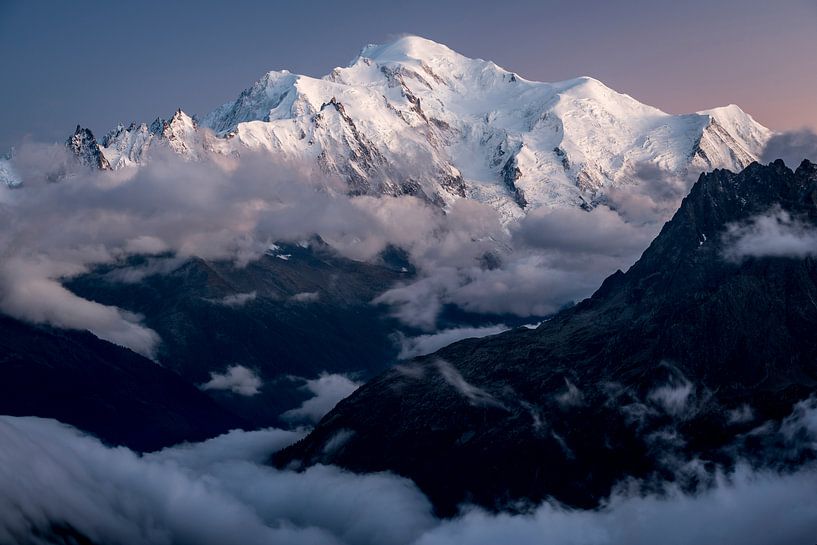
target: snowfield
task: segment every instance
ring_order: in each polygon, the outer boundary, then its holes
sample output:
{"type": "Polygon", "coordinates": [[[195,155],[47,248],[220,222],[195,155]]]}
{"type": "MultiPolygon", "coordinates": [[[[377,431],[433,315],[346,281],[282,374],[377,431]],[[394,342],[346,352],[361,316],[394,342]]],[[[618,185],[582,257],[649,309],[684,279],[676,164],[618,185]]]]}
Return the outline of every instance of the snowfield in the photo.
{"type": "MultiPolygon", "coordinates": [[[[97,146],[109,168],[117,169],[143,163],[157,144],[195,161],[219,154],[238,158],[246,150],[265,150],[280,158],[317,164],[322,171],[345,178],[352,194],[417,196],[444,207],[463,197],[492,205],[506,222],[522,217],[529,210],[541,207],[593,207],[609,188],[639,182],[638,171],[648,165],[678,176],[719,167],[739,171],[758,157],[772,133],[735,105],[691,114],[673,116],[611,89],[589,76],[556,83],[531,82],[488,61],[467,58],[438,43],[411,35],[387,44],[366,46],[347,68],[336,68],[320,80],[284,71],[269,72],[233,100],[196,120],[179,109],[170,119],[118,127],[90,146],[97,146]]],[[[94,156],[96,149],[79,153],[94,156]]]]}

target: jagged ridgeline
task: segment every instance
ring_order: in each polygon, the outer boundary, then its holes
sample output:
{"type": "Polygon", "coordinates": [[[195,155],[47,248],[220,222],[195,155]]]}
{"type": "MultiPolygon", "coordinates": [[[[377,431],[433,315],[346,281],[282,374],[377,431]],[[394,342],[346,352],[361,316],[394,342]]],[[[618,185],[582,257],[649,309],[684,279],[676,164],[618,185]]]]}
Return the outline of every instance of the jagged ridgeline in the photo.
{"type": "Polygon", "coordinates": [[[97,141],[87,129],[78,128],[68,145],[83,163],[95,167],[117,169],[145,162],[155,146],[165,146],[187,159],[203,160],[218,154],[234,157],[255,149],[280,158],[305,161],[346,180],[351,194],[414,195],[443,206],[463,196],[493,205],[507,221],[522,215],[527,208],[543,206],[591,206],[609,188],[633,182],[638,165],[650,164],[673,173],[726,167],[737,172],[758,158],[771,132],[734,105],[686,115],[669,115],[587,77],[555,83],[531,82],[488,61],[466,58],[443,45],[410,35],[388,44],[366,46],[352,63],[319,79],[278,71],[269,72],[232,101],[197,119],[179,110],[170,119],[118,127],[97,141]]]}
{"type": "Polygon", "coordinates": [[[782,468],[802,462],[803,454],[777,447],[773,424],[791,413],[793,405],[817,392],[817,247],[804,251],[776,247],[735,255],[733,235],[747,225],[787,225],[797,232],[817,227],[817,166],[806,161],[794,172],[779,161],[767,166],[753,164],[738,174],[722,169],[701,176],[681,206],[636,264],[607,278],[594,295],[532,330],[518,329],[492,337],[462,341],[383,374],[340,403],[307,438],[276,456],[278,465],[332,463],[358,472],[392,471],[413,479],[444,514],[453,514],[461,502],[472,502],[491,508],[516,508],[551,497],[572,506],[593,507],[625,477],[682,479],[676,469],[692,459],[729,466],[737,457],[782,468]]]}

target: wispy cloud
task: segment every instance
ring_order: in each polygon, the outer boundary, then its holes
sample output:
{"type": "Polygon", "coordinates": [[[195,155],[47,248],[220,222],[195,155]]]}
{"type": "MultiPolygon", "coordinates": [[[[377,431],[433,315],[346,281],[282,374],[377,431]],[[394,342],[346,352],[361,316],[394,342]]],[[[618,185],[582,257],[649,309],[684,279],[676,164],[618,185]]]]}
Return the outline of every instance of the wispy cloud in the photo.
{"type": "Polygon", "coordinates": [[[258,394],[262,385],[262,381],[254,371],[246,367],[239,365],[234,365],[227,368],[224,373],[211,373],[211,379],[200,387],[204,390],[228,390],[234,393],[244,396],[252,396],[258,394]]]}
{"type": "Polygon", "coordinates": [[[361,384],[343,375],[323,373],[318,378],[306,380],[303,388],[313,394],[311,398],[303,402],[300,407],[287,411],[281,415],[285,420],[297,422],[302,421],[316,423],[326,414],[333,409],[338,402],[352,394],[361,384]]]}
{"type": "Polygon", "coordinates": [[[401,349],[398,357],[403,360],[432,353],[448,345],[463,339],[484,337],[494,335],[511,329],[503,324],[479,327],[466,327],[445,329],[433,334],[426,334],[413,337],[401,336],[399,340],[401,349]]]}
{"type": "Polygon", "coordinates": [[[750,257],[780,257],[801,258],[817,255],[817,227],[793,217],[790,213],[776,206],[763,215],[756,216],[745,222],[728,225],[724,238],[725,247],[724,254],[728,259],[738,261],[750,257]]]}
{"type": "Polygon", "coordinates": [[[250,291],[252,292],[230,294],[219,299],[208,299],[208,301],[230,307],[240,307],[256,299],[257,295],[257,291],[250,291]]]}

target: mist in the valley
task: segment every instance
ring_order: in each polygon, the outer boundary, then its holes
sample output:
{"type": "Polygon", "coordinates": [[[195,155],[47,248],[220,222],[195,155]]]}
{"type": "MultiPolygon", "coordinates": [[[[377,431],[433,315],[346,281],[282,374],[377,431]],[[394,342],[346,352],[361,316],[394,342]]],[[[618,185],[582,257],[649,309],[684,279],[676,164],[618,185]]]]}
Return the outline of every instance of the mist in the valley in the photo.
{"type": "MultiPolygon", "coordinates": [[[[129,255],[156,256],[139,268],[123,267],[107,275],[110,281],[137,282],[149,275],[170,272],[188,257],[233,261],[238,267],[260,257],[273,243],[306,241],[318,236],[343,256],[357,260],[371,260],[390,245],[404,249],[419,272],[415,280],[382,293],[374,302],[389,304],[395,315],[407,324],[434,334],[442,307],[452,304],[470,312],[542,317],[591,294],[605,276],[634,262],[673,210],[691,182],[636,168],[634,178],[642,182],[612,191],[593,211],[534,209],[524,219],[505,225],[492,207],[469,200],[456,201],[445,211],[416,197],[347,197],[345,183],[306,165],[272,159],[268,154],[245,153],[240,159],[216,155],[204,161],[188,161],[158,147],[145,166],[109,172],[92,171],[75,164],[61,146],[24,142],[14,157],[14,167],[24,182],[18,187],[0,187],[0,310],[19,319],[66,328],[90,330],[100,337],[152,357],[161,339],[132,312],[82,299],[63,287],[62,281],[86,273],[96,265],[122,263],[129,255]]],[[[238,298],[220,303],[237,306],[246,301],[238,298]]]]}
{"type": "MultiPolygon", "coordinates": [[[[458,517],[437,520],[427,499],[411,481],[386,473],[359,475],[328,466],[314,466],[302,472],[276,469],[264,464],[271,453],[301,438],[306,430],[288,431],[271,429],[248,432],[237,431],[197,444],[182,445],[142,456],[124,448],[113,448],[53,420],[0,416],[0,543],[45,543],[53,528],[69,528],[96,543],[196,544],[257,543],[383,545],[530,543],[621,545],[662,543],[711,545],[723,543],[768,544],[810,543],[817,534],[817,503],[813,502],[817,471],[811,464],[789,473],[753,469],[739,462],[733,470],[709,472],[711,484],[695,494],[683,493],[673,484],[649,495],[637,494],[638,482],[624,482],[597,510],[573,510],[548,501],[524,514],[494,514],[464,504],[458,517]]],[[[793,414],[774,430],[762,424],[764,433],[776,433],[788,449],[814,449],[817,444],[817,404],[812,400],[799,404],[793,414]]],[[[679,471],[705,471],[694,462],[679,467],[679,471]]]]}
{"type": "MultiPolygon", "coordinates": [[[[98,173],[76,166],[61,146],[27,143],[20,147],[13,163],[24,183],[18,188],[0,187],[0,311],[22,320],[84,330],[152,357],[162,339],[131,312],[80,298],[62,286],[63,280],[84,274],[97,265],[123,263],[128,256],[162,256],[141,269],[128,269],[113,281],[137,282],[149,274],[161,274],[190,256],[233,261],[238,267],[262,256],[275,242],[309,240],[317,236],[349,259],[373,260],[390,245],[403,248],[418,271],[416,279],[386,291],[374,301],[388,304],[399,319],[428,333],[400,341],[404,358],[431,352],[455,339],[501,332],[505,325],[438,330],[438,317],[446,304],[479,313],[545,316],[592,293],[606,276],[633,263],[672,214],[696,177],[672,175],[642,164],[633,169],[634,184],[609,190],[592,211],[535,209],[523,219],[504,225],[492,207],[467,200],[456,201],[446,212],[416,197],[348,197],[344,182],[302,164],[286,163],[255,154],[190,162],[158,149],[145,167],[98,173]]],[[[299,473],[267,466],[269,455],[304,436],[306,429],[233,432],[211,440],[143,455],[110,446],[50,419],[0,417],[0,543],[48,543],[48,530],[63,525],[98,543],[125,544],[291,543],[342,544],[557,543],[561,544],[718,543],[810,543],[817,534],[817,469],[808,465],[784,474],[738,464],[732,471],[716,470],[713,486],[690,495],[669,484],[661,492],[643,497],[633,483],[624,483],[598,510],[580,511],[545,502],[524,515],[494,514],[467,505],[453,520],[437,520],[429,502],[411,481],[389,474],[356,475],[333,467],[316,466],[299,473]]],[[[774,209],[767,215],[728,229],[730,260],[762,255],[814,256],[815,235],[798,219],[774,209]]],[[[326,375],[317,378],[291,379],[313,397],[284,416],[295,425],[311,425],[359,385],[352,376],[326,375]]],[[[817,438],[817,408],[812,401],[800,405],[777,433],[800,448],[814,449],[817,438]]],[[[252,369],[234,366],[213,375],[202,387],[253,396],[260,385],[252,369]]],[[[653,401],[674,408],[687,402],[686,384],[657,394],[653,401]]],[[[249,293],[212,303],[239,306],[255,297],[249,293]]],[[[440,368],[447,380],[457,383],[456,369],[440,368]]],[[[804,136],[799,145],[807,151],[811,141],[804,136]]],[[[299,294],[303,300],[315,302],[312,294],[299,294]]]]}

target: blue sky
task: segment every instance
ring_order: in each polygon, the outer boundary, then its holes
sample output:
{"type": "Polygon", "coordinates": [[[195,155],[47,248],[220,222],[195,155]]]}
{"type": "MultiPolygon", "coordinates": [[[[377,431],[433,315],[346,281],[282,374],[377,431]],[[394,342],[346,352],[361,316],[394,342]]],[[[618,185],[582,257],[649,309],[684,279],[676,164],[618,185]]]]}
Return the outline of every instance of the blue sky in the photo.
{"type": "Polygon", "coordinates": [[[489,59],[530,79],[553,81],[588,74],[643,101],[676,114],[735,102],[773,129],[817,126],[817,3],[812,0],[753,1],[561,1],[429,1],[397,2],[369,1],[169,2],[31,2],[0,0],[0,69],[4,82],[0,89],[0,151],[26,136],[42,140],[63,140],[78,122],[100,134],[120,122],[147,121],[181,107],[189,113],[203,113],[233,97],[271,68],[318,76],[351,60],[363,45],[411,33],[439,41],[466,55],[489,59]]]}

